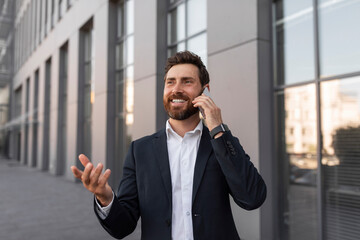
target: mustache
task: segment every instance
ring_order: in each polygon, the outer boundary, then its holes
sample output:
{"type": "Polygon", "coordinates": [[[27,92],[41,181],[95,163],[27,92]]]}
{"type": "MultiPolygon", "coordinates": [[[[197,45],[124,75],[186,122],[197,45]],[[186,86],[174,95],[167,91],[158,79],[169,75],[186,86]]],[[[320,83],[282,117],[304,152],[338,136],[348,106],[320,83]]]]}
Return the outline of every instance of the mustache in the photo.
{"type": "Polygon", "coordinates": [[[190,100],[190,98],[188,96],[181,93],[176,93],[178,94],[173,94],[168,97],[169,102],[170,101],[174,99],[190,100]]]}

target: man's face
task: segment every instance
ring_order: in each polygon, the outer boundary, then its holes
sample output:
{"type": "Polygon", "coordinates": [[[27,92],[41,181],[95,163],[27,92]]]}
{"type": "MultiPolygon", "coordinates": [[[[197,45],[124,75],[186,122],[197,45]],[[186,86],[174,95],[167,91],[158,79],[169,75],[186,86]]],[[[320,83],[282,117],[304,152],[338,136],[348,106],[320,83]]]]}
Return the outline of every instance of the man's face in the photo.
{"type": "Polygon", "coordinates": [[[178,64],[170,68],[166,76],[165,83],[163,98],[164,107],[169,117],[178,120],[182,120],[186,119],[195,114],[198,114],[198,108],[194,108],[192,102],[195,98],[201,94],[203,89],[199,77],[199,71],[196,65],[190,64],[178,64]]]}

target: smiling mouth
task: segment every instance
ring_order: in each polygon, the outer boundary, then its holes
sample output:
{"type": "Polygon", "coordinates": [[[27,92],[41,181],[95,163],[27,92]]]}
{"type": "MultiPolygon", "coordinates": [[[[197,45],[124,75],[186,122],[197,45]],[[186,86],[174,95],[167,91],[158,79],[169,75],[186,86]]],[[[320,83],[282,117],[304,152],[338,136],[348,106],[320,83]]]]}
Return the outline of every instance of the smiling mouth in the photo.
{"type": "Polygon", "coordinates": [[[183,99],[172,99],[171,102],[174,103],[182,103],[187,102],[183,99]]]}

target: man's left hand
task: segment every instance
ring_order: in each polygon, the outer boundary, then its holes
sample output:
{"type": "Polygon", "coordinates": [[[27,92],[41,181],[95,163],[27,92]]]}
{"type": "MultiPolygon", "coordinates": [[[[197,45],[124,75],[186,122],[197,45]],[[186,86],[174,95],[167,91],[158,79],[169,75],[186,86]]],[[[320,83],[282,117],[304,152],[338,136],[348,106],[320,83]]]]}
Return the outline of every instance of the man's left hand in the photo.
{"type": "Polygon", "coordinates": [[[206,124],[210,131],[222,123],[221,110],[214,102],[211,98],[203,94],[194,99],[192,102],[194,105],[194,107],[201,107],[203,110],[205,114],[206,118],[205,120],[206,124]]]}

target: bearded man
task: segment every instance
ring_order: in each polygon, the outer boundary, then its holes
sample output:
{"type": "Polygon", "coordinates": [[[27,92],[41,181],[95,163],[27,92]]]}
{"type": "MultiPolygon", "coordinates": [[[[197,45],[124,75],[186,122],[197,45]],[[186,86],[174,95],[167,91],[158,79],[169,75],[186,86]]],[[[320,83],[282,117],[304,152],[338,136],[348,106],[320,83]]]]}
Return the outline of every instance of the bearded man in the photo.
{"type": "Polygon", "coordinates": [[[203,94],[204,89],[209,87],[209,74],[200,57],[188,51],[177,53],[168,59],[165,69],[163,103],[169,118],[164,129],[150,136],[146,136],[131,143],[124,165],[123,176],[116,195],[107,182],[110,175],[109,169],[102,173],[103,167],[101,163],[95,168],[83,154],[78,157],[85,168],[83,172],[72,165],[73,174],[82,181],[85,187],[95,195],[94,210],[101,224],[113,237],[121,239],[134,231],[140,216],[141,218],[141,239],[167,240],[213,240],[225,239],[229,240],[240,239],[236,229],[231,210],[229,196],[231,196],[237,205],[247,210],[255,209],[261,206],[266,197],[266,185],[240,144],[238,139],[232,135],[228,127],[223,123],[221,111],[210,97],[203,94]],[[206,127],[200,117],[199,108],[201,108],[205,118],[206,127]]]}

